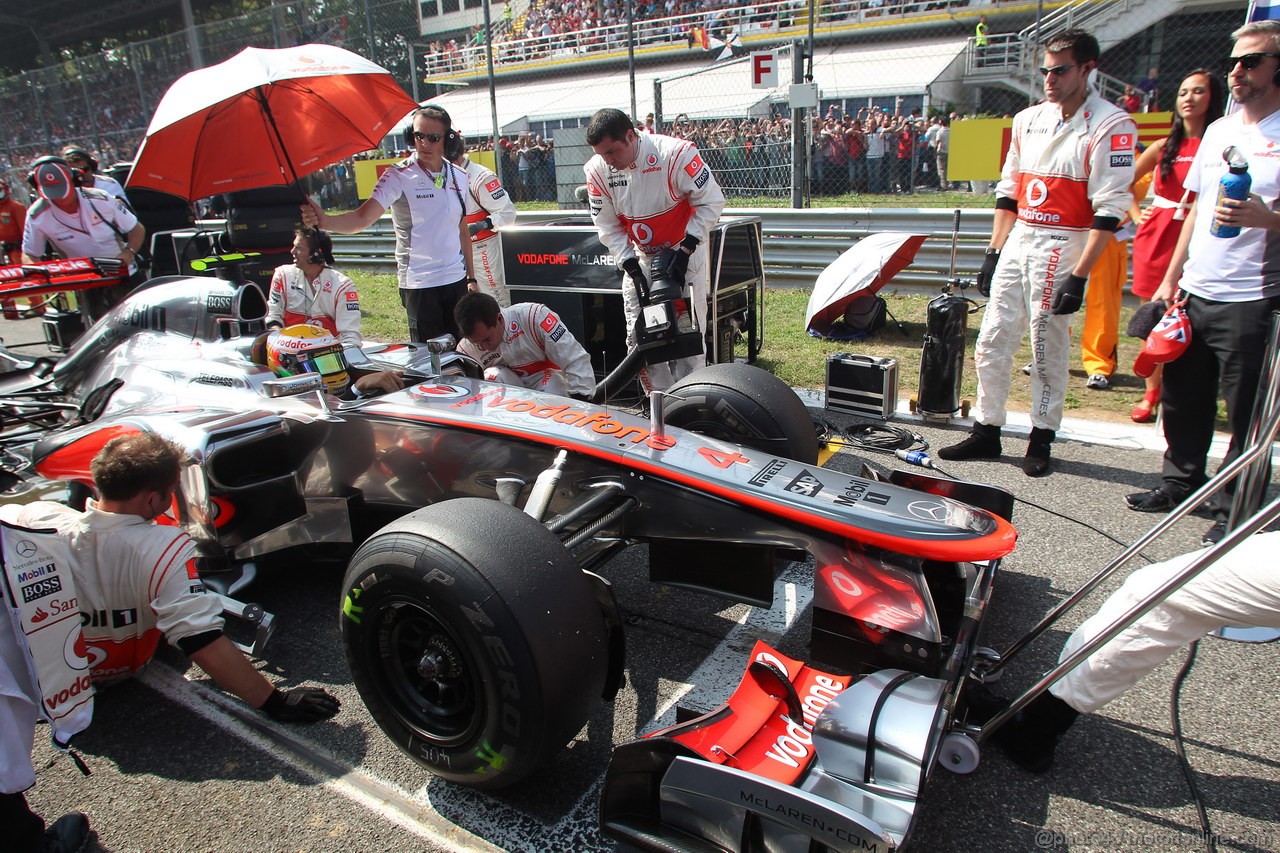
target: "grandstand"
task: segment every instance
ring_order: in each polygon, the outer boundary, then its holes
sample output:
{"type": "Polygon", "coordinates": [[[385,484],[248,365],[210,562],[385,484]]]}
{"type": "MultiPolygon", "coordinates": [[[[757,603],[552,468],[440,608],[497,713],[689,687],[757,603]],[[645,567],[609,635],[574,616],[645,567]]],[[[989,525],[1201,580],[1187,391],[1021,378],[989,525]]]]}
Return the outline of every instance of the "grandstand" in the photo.
{"type": "MultiPolygon", "coordinates": [[[[578,126],[600,105],[629,108],[632,99],[623,0],[512,0],[492,6],[497,117],[489,110],[486,37],[479,0],[363,0],[364,15],[310,18],[294,4],[182,29],[170,0],[48,0],[24,14],[3,13],[0,34],[14,59],[39,66],[0,80],[0,102],[7,115],[0,137],[0,165],[15,179],[32,157],[74,143],[102,152],[104,161],[131,159],[156,103],[171,81],[192,68],[223,60],[247,45],[271,47],[319,41],[344,45],[386,66],[414,96],[429,96],[454,113],[458,127],[471,137],[488,136],[496,121],[499,134],[539,134],[553,139],[557,131],[578,126]],[[170,35],[122,44],[133,22],[146,19],[151,33],[171,28],[170,35]]],[[[682,116],[711,128],[720,120],[753,121],[762,137],[771,123],[787,116],[786,87],[751,91],[734,55],[807,40],[812,28],[815,50],[810,72],[823,98],[818,112],[878,107],[888,112],[1007,113],[1027,103],[1032,91],[1037,10],[1044,8],[1043,31],[1080,22],[1097,32],[1104,45],[1103,69],[1117,82],[1136,81],[1157,66],[1166,91],[1191,67],[1218,59],[1229,31],[1243,20],[1243,3],[1218,0],[934,0],[930,3],[892,0],[778,0],[756,3],[681,0],[634,0],[635,99],[637,118],[653,111],[660,123],[682,116]],[[979,14],[989,17],[992,44],[979,52],[970,39],[979,14]]],[[[192,14],[210,9],[209,0],[188,0],[192,14]]],[[[752,127],[740,128],[742,146],[750,150],[752,127]]]]}

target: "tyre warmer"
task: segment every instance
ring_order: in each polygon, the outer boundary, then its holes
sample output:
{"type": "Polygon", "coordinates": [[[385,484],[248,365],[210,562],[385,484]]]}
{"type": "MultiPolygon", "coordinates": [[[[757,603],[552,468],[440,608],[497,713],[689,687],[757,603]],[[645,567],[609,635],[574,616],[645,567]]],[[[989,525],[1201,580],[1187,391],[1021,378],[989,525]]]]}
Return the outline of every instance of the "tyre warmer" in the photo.
{"type": "Polygon", "coordinates": [[[899,670],[882,670],[857,681],[810,667],[757,641],[743,679],[727,702],[713,711],[656,731],[614,750],[601,795],[602,832],[641,849],[656,851],[771,851],[814,853],[851,850],[881,853],[897,850],[908,834],[918,796],[934,760],[945,722],[946,682],[899,670]]]}

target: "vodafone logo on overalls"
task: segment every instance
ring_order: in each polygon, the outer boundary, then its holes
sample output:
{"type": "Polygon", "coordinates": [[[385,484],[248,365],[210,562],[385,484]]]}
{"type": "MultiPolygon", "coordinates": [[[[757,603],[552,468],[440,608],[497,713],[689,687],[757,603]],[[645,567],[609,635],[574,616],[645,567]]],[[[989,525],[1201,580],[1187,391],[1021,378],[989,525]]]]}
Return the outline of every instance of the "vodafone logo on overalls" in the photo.
{"type": "Polygon", "coordinates": [[[1048,189],[1044,181],[1038,178],[1034,178],[1028,182],[1026,192],[1026,201],[1029,206],[1034,207],[1039,207],[1047,200],[1048,194],[1048,189]]]}

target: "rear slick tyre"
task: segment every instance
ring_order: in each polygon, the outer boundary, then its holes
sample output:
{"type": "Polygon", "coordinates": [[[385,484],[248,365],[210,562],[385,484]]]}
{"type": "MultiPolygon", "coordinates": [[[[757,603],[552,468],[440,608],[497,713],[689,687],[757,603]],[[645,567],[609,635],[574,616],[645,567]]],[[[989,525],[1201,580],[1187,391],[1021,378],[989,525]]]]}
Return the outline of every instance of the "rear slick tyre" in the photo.
{"type": "Polygon", "coordinates": [[[590,583],[558,539],[541,524],[517,510],[494,500],[463,497],[422,508],[384,527],[356,552],[346,574],[341,632],[345,653],[357,690],[376,722],[394,743],[437,776],[478,789],[496,789],[519,782],[538,769],[579,731],[602,697],[607,663],[606,627],[590,583]]]}
{"type": "Polygon", "coordinates": [[[808,464],[817,464],[818,444],[815,428],[805,406],[786,383],[764,370],[741,363],[723,363],[700,368],[672,385],[664,402],[665,423],[702,434],[808,464]]]}

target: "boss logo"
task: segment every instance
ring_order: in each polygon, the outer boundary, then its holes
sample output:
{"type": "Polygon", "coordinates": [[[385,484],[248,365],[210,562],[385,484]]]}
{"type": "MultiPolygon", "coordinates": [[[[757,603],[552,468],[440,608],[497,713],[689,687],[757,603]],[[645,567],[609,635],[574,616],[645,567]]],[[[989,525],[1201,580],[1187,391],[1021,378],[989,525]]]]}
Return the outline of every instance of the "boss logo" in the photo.
{"type": "Polygon", "coordinates": [[[24,603],[29,603],[61,591],[62,587],[60,577],[52,576],[20,588],[24,603]]]}

